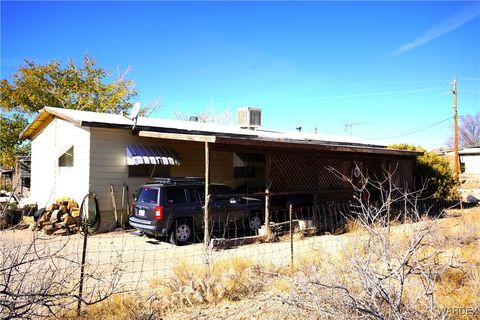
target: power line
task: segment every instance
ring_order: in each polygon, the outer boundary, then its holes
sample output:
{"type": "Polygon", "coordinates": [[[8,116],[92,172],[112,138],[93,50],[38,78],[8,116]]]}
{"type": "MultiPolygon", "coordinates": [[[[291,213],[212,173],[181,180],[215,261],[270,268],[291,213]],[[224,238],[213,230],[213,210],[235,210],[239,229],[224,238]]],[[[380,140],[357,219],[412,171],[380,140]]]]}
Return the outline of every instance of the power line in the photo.
{"type": "Polygon", "coordinates": [[[451,116],[445,119],[420,128],[414,129],[406,133],[402,134],[385,137],[379,138],[371,138],[371,140],[382,140],[396,138],[405,136],[417,133],[431,128],[441,124],[447,121],[453,120],[451,116]]]}
{"type": "MultiPolygon", "coordinates": [[[[335,99],[353,98],[364,97],[387,96],[415,93],[435,90],[445,85],[444,84],[420,89],[403,90],[393,91],[374,92],[366,93],[350,94],[342,95],[324,96],[320,96],[312,98],[285,99],[273,100],[257,100],[254,104],[262,104],[284,102],[298,102],[317,101],[335,99]]],[[[219,103],[221,104],[228,103],[223,101],[219,103]]],[[[246,104],[244,103],[238,103],[241,104],[246,104]]]]}

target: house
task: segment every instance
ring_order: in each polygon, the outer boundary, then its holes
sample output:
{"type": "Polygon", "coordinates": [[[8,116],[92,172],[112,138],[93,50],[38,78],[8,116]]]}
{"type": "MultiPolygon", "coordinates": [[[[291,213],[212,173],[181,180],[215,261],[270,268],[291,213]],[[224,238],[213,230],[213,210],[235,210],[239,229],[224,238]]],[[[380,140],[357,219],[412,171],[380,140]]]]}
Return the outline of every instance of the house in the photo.
{"type": "Polygon", "coordinates": [[[349,183],[338,178],[329,168],[334,169],[355,181],[361,174],[376,179],[383,179],[386,171],[393,172],[393,178],[398,185],[410,189],[413,184],[413,174],[417,153],[390,149],[353,137],[330,136],[297,132],[285,132],[263,129],[260,125],[261,114],[259,109],[248,108],[239,110],[240,127],[178,120],[143,118],[132,120],[120,115],[45,107],[21,134],[22,138],[31,139],[32,144],[31,183],[31,196],[40,207],[48,205],[56,198],[64,195],[74,198],[79,204],[87,193],[95,193],[101,214],[102,228],[106,230],[112,227],[114,204],[120,209],[123,191],[128,187],[128,200],[132,200],[132,195],[138,187],[156,176],[186,176],[205,177],[208,182],[224,183],[242,192],[263,192],[267,198],[282,194],[311,194],[316,204],[347,201],[352,199],[354,191],[349,183]]]}
{"type": "Polygon", "coordinates": [[[475,146],[477,147],[465,148],[459,151],[459,155],[462,171],[462,173],[472,175],[480,175],[480,146],[475,146]]]}

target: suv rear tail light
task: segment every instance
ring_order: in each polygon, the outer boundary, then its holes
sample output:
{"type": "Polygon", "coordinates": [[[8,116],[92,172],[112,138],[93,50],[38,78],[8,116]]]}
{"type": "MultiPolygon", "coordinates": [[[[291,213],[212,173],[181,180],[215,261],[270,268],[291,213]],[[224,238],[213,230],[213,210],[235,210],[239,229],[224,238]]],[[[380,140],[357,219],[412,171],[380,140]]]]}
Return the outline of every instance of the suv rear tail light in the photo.
{"type": "Polygon", "coordinates": [[[155,220],[162,220],[163,218],[163,206],[156,206],[155,209],[155,220]]]}

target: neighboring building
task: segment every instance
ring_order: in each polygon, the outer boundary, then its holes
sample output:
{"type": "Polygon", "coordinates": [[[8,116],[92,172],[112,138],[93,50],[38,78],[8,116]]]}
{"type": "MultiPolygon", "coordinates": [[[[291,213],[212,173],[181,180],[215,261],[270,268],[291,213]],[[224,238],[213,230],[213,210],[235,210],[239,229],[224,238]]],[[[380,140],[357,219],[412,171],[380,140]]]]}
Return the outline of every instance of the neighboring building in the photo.
{"type": "Polygon", "coordinates": [[[0,168],[1,180],[1,184],[0,189],[4,190],[8,189],[14,192],[16,195],[21,197],[29,195],[30,181],[30,156],[18,156],[15,160],[15,167],[7,169],[8,168],[0,168]]]}
{"type": "Polygon", "coordinates": [[[470,148],[466,148],[459,151],[459,155],[462,171],[462,173],[480,175],[480,146],[470,148]]]}
{"type": "Polygon", "coordinates": [[[13,169],[4,167],[0,167],[0,173],[1,183],[0,190],[8,190],[11,188],[12,184],[13,169]]]}
{"type": "Polygon", "coordinates": [[[384,179],[386,170],[394,172],[393,177],[396,183],[404,188],[411,188],[413,184],[413,174],[417,153],[390,149],[351,137],[328,136],[296,132],[290,133],[261,129],[260,124],[261,115],[259,109],[241,109],[245,112],[253,112],[251,116],[238,118],[256,123],[241,123],[238,127],[189,121],[146,118],[141,117],[135,122],[121,115],[89,112],[45,107],[22,133],[21,138],[32,139],[31,196],[41,207],[50,204],[56,198],[65,195],[74,198],[79,204],[86,194],[95,193],[98,199],[104,230],[112,227],[113,207],[110,191],[113,185],[117,210],[121,207],[122,189],[129,188],[129,200],[137,187],[157,176],[190,176],[205,177],[207,171],[211,182],[224,183],[243,192],[268,191],[272,194],[311,194],[316,204],[346,201],[352,199],[354,191],[350,184],[340,179],[327,168],[332,168],[355,181],[360,174],[379,180],[384,179]]]}

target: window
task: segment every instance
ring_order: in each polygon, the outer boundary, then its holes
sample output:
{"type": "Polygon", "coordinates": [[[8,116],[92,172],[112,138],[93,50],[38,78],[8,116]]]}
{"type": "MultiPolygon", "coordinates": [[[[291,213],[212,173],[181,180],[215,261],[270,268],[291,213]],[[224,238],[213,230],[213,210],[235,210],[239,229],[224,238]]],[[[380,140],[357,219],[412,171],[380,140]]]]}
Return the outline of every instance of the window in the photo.
{"type": "Polygon", "coordinates": [[[73,146],[58,158],[58,166],[61,167],[73,167],[74,161],[74,148],[73,146]]]}
{"type": "Polygon", "coordinates": [[[189,188],[190,196],[191,201],[196,202],[204,202],[205,194],[205,188],[189,188]]]}
{"type": "Polygon", "coordinates": [[[167,189],[166,191],[167,203],[170,204],[176,204],[187,203],[186,198],[185,189],[181,188],[177,188],[173,189],[167,189]]]}
{"type": "Polygon", "coordinates": [[[129,165],[128,167],[128,171],[129,177],[169,177],[170,175],[170,166],[143,164],[144,165],[129,165]]]}
{"type": "Polygon", "coordinates": [[[141,189],[138,199],[138,202],[145,203],[157,203],[158,191],[158,189],[145,187],[146,188],[141,189]]]}

